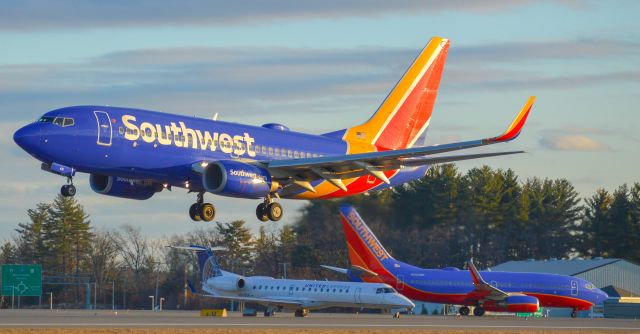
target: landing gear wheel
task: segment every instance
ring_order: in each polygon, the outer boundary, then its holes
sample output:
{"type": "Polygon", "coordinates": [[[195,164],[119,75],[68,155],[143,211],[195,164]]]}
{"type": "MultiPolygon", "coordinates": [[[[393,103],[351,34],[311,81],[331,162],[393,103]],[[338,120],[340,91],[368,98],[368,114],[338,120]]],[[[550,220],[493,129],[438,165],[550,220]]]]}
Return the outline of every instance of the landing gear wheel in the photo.
{"type": "Polygon", "coordinates": [[[473,311],[474,315],[479,317],[484,315],[485,314],[485,310],[484,308],[480,306],[476,306],[473,311]]]}
{"type": "Polygon", "coordinates": [[[281,205],[277,202],[273,202],[267,205],[267,212],[268,218],[272,221],[278,221],[282,218],[283,214],[283,210],[281,205]]]}
{"type": "Polygon", "coordinates": [[[215,208],[212,204],[208,203],[205,203],[200,206],[200,210],[199,211],[201,219],[207,222],[211,221],[214,219],[215,215],[215,208]]]}
{"type": "Polygon", "coordinates": [[[295,312],[295,317],[307,317],[309,312],[308,309],[297,309],[295,312]]]}
{"type": "Polygon", "coordinates": [[[65,197],[71,197],[75,196],[76,193],[76,189],[74,185],[72,184],[66,184],[68,185],[63,185],[61,188],[61,195],[65,197]]]}
{"type": "Polygon", "coordinates": [[[192,204],[189,210],[189,214],[190,218],[194,221],[201,221],[201,219],[199,209],[200,205],[197,203],[193,203],[195,204],[192,204]]]}
{"type": "Polygon", "coordinates": [[[571,317],[573,318],[577,318],[578,313],[577,310],[573,310],[571,313],[571,317]]]}
{"type": "Polygon", "coordinates": [[[470,311],[469,307],[465,306],[461,307],[460,306],[459,313],[460,315],[465,316],[469,315],[470,311]]]}
{"type": "Polygon", "coordinates": [[[269,217],[267,213],[267,205],[264,203],[262,203],[258,205],[256,209],[256,215],[259,220],[263,222],[265,222],[269,220],[269,217]]]}

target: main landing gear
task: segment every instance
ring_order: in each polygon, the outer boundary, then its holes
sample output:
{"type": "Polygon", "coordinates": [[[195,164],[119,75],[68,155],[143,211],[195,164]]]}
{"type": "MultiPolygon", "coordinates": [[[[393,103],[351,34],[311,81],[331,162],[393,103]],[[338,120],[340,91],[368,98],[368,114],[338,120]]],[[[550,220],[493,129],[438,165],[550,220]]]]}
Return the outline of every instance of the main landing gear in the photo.
{"type": "Polygon", "coordinates": [[[63,197],[71,197],[75,196],[76,192],[76,189],[73,183],[72,177],[68,177],[67,180],[67,184],[62,186],[60,192],[63,197]]]}
{"type": "Polygon", "coordinates": [[[295,313],[295,317],[307,317],[309,313],[309,309],[305,308],[301,308],[303,309],[296,309],[295,313]]]}
{"type": "Polygon", "coordinates": [[[265,199],[263,203],[259,204],[256,209],[256,216],[260,221],[265,222],[269,220],[274,221],[278,221],[282,218],[283,214],[283,210],[282,206],[278,203],[274,201],[270,194],[265,199]]]}
{"type": "Polygon", "coordinates": [[[463,316],[466,316],[470,314],[470,308],[466,306],[463,306],[459,308],[459,314],[463,316]]]}
{"type": "Polygon", "coordinates": [[[573,309],[571,313],[571,317],[573,318],[577,318],[578,314],[578,311],[575,309],[573,309]]]}
{"type": "Polygon", "coordinates": [[[200,221],[202,220],[208,222],[213,220],[215,216],[215,208],[212,204],[208,203],[204,203],[203,195],[204,197],[204,192],[199,192],[197,196],[197,202],[191,205],[189,212],[190,218],[194,221],[200,221]]]}
{"type": "MultiPolygon", "coordinates": [[[[474,316],[482,316],[484,315],[486,311],[482,306],[478,305],[479,306],[474,307],[473,312],[474,316]]],[[[471,310],[470,309],[468,306],[463,306],[459,308],[459,314],[463,316],[467,316],[469,315],[471,310]]]]}

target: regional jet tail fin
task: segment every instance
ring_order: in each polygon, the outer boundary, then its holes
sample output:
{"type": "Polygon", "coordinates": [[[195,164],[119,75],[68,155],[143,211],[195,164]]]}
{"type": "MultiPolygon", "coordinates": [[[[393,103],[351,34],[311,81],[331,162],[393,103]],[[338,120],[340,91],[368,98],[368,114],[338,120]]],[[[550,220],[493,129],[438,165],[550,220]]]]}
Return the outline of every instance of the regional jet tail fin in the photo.
{"type": "Polygon", "coordinates": [[[168,246],[175,249],[188,250],[195,251],[198,259],[198,265],[200,270],[201,276],[201,281],[206,282],[209,278],[213,277],[222,276],[222,272],[221,267],[213,251],[221,251],[227,249],[223,247],[217,247],[211,248],[198,245],[191,245],[189,246],[168,246]]]}
{"type": "Polygon", "coordinates": [[[385,249],[354,208],[349,205],[340,206],[341,220],[345,234],[350,260],[353,268],[360,268],[361,272],[378,273],[384,269],[386,260],[394,260],[391,256],[385,249]]]}
{"type": "Polygon", "coordinates": [[[357,145],[374,146],[387,150],[402,149],[412,147],[429,125],[450,43],[448,39],[434,36],[414,61],[371,118],[363,124],[347,129],[343,137],[344,141],[357,145]]]}

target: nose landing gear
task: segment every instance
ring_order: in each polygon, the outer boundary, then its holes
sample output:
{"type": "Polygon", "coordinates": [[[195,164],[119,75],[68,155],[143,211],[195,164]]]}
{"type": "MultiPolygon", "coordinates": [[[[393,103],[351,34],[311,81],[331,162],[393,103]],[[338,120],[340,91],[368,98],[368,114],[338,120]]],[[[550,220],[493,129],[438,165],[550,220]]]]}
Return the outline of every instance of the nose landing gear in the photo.
{"type": "Polygon", "coordinates": [[[76,189],[73,183],[72,177],[67,177],[67,182],[68,184],[62,186],[60,192],[63,197],[71,197],[75,196],[76,192],[76,189]]]}
{"type": "Polygon", "coordinates": [[[215,208],[212,204],[208,203],[204,203],[203,195],[204,197],[204,192],[199,192],[197,196],[197,202],[191,205],[189,210],[189,214],[190,218],[194,221],[200,221],[202,220],[207,222],[212,221],[215,217],[215,208]]]}
{"type": "Polygon", "coordinates": [[[263,203],[259,204],[256,209],[256,216],[260,221],[265,222],[269,220],[274,221],[278,221],[282,218],[283,214],[283,210],[282,206],[278,203],[274,201],[270,194],[265,199],[263,203]]]}

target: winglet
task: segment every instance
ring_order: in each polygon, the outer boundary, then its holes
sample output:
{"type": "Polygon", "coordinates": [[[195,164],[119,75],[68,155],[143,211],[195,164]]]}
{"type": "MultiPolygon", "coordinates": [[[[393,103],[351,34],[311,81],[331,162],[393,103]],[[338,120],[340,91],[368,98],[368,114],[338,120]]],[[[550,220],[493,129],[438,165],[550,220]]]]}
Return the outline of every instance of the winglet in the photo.
{"type": "Polygon", "coordinates": [[[473,259],[470,259],[468,263],[468,268],[471,274],[474,285],[476,286],[480,284],[487,284],[484,280],[475,266],[473,262],[473,259]]]}
{"type": "Polygon", "coordinates": [[[502,134],[496,137],[484,139],[487,141],[492,142],[504,142],[512,140],[516,138],[520,134],[530,112],[536,97],[532,95],[525,104],[517,116],[513,121],[506,131],[502,134]]]}

